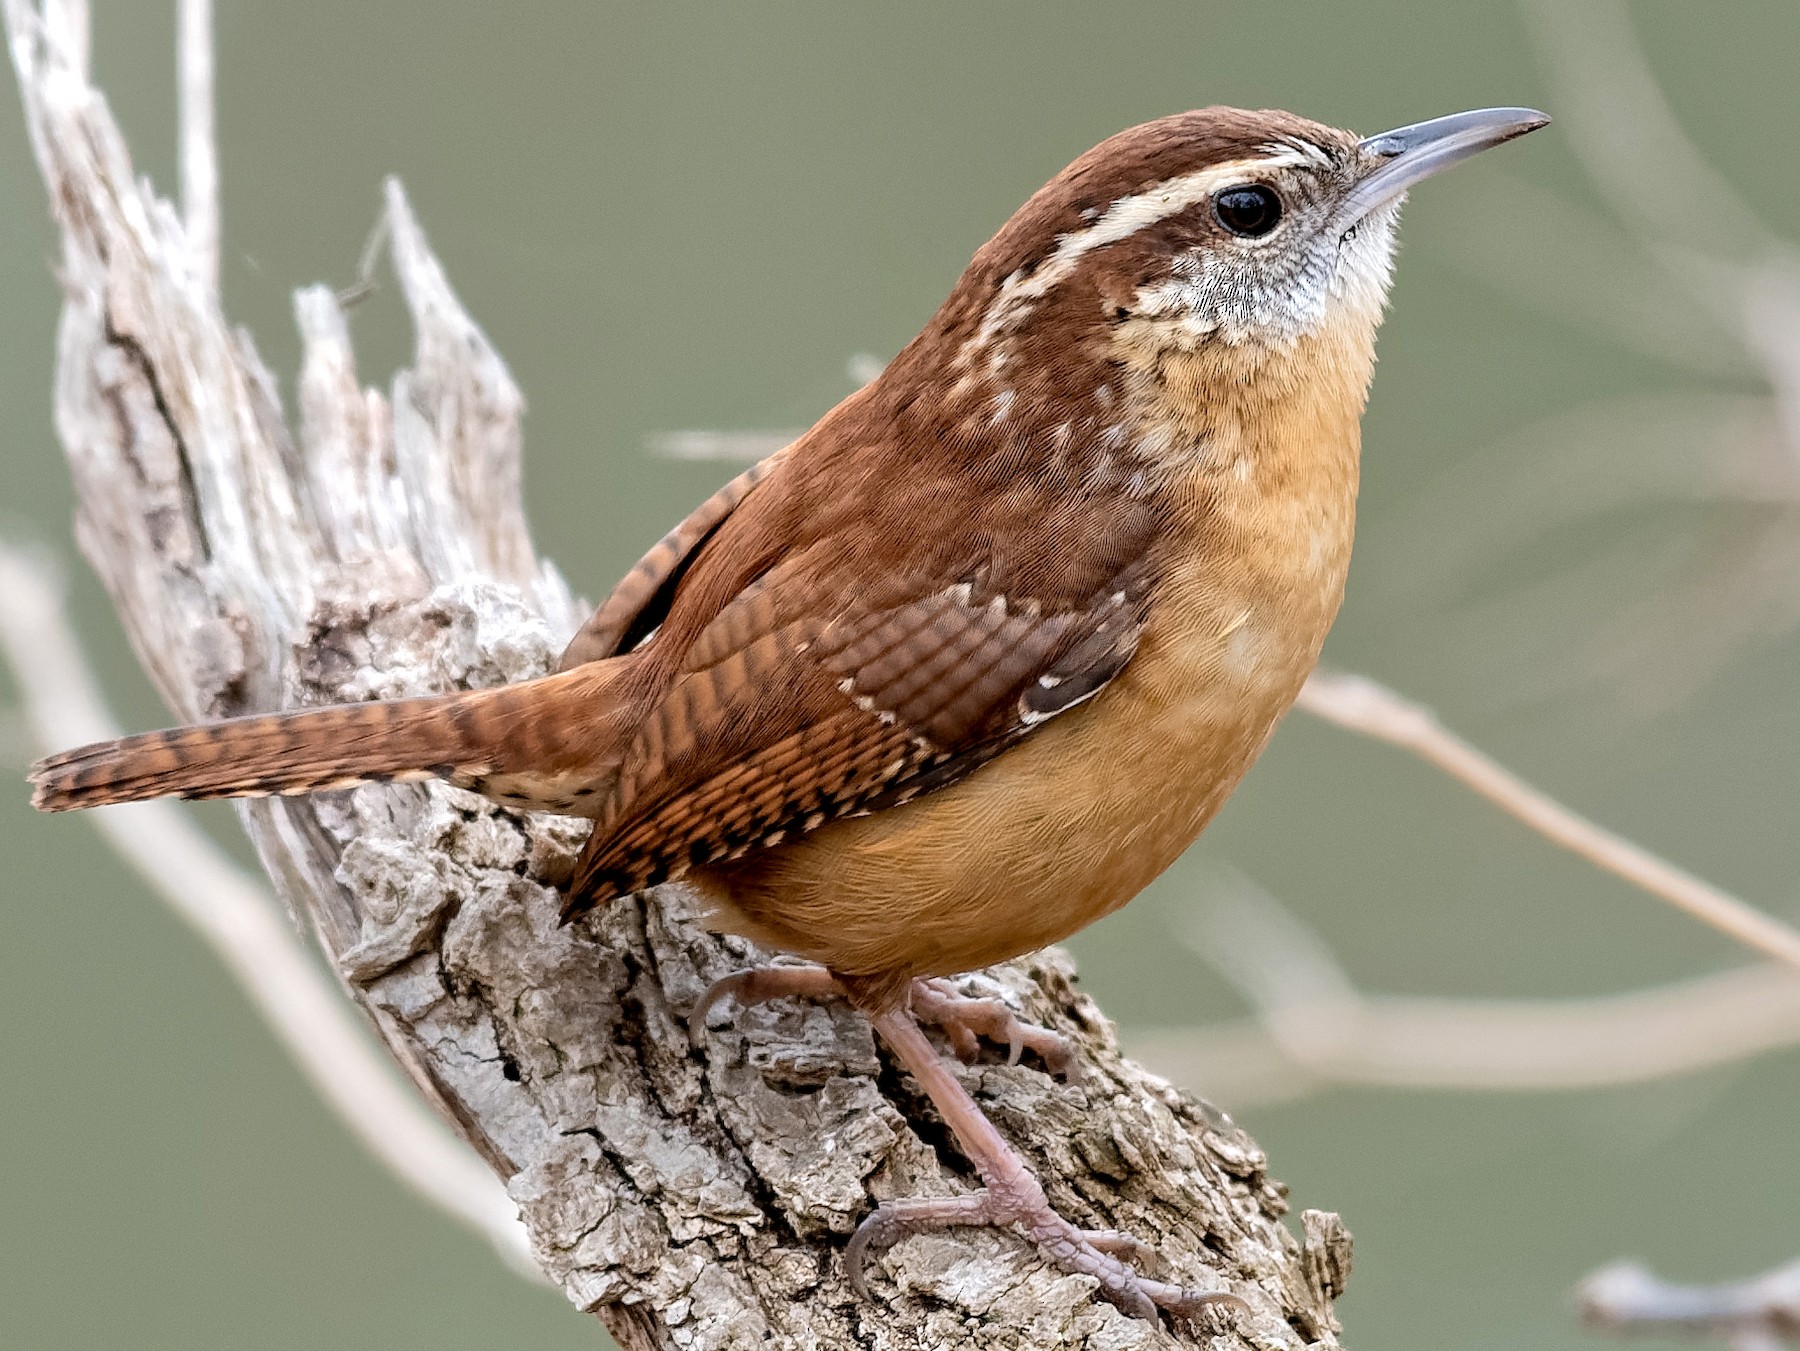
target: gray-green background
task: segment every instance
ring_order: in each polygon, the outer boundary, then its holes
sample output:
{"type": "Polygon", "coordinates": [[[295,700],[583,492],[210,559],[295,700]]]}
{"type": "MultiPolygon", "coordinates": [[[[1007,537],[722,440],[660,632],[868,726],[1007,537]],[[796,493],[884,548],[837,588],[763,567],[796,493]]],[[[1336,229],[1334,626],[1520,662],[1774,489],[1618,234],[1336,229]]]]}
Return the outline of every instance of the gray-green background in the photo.
{"type": "MultiPolygon", "coordinates": [[[[924,320],[974,248],[1052,171],[1119,126],[1209,101],[1282,106],[1367,131],[1479,104],[1558,102],[1528,28],[1511,6],[1336,0],[1330,4],[532,4],[219,1],[219,61],[228,307],[290,379],[292,286],[351,279],[385,172],[401,174],[457,285],[529,395],[527,491],[541,543],[593,595],[730,468],[655,459],[645,439],[670,428],[803,426],[846,392],[849,353],[892,354],[924,320]]],[[[1512,496],[1445,477],[1474,467],[1514,490],[1557,452],[1529,427],[1594,400],[1707,387],[1684,370],[1610,339],[1583,282],[1596,197],[1569,151],[1565,123],[1429,186],[1415,200],[1368,424],[1363,540],[1330,656],[1431,700],[1462,730],[1574,804],[1779,913],[1794,916],[1800,723],[1792,633],[1762,633],[1689,694],[1650,657],[1589,679],[1578,651],[1676,574],[1670,549],[1730,550],[1737,519],[1690,506],[1637,502],[1548,534],[1512,496]],[[1442,586],[1475,524],[1531,540],[1442,586]]],[[[16,781],[0,809],[0,1345],[26,1347],[593,1346],[596,1326],[500,1269],[483,1246],[401,1190],[328,1118],[213,961],[77,821],[34,818],[16,781]]],[[[1566,1291],[1584,1270],[1628,1252],[1688,1278],[1750,1273],[1800,1250],[1793,1054],[1634,1090],[1492,1096],[1346,1091],[1240,1112],[1302,1204],[1341,1210],[1357,1236],[1356,1271],[1341,1309],[1352,1345],[1386,1350],[1579,1346],[1566,1291]]],[[[1088,982],[1115,1017],[1143,1026],[1230,1015],[1234,1000],[1172,937],[1211,858],[1243,868],[1324,933],[1368,989],[1545,997],[1621,990],[1738,962],[1729,944],[1548,847],[1397,754],[1295,718],[1199,848],[1138,903],[1076,941],[1088,982]]],[[[1800,237],[1799,5],[1639,3],[1631,12],[1666,93],[1705,153],[1776,228],[1800,237]]],[[[0,530],[69,555],[70,494],[48,419],[55,245],[14,104],[0,107],[0,530]]],[[[173,186],[172,4],[99,0],[95,62],[145,173],[173,186]]],[[[94,583],[72,562],[77,617],[131,726],[162,722],[94,583]]],[[[384,381],[406,341],[391,296],[356,315],[365,376],[384,381]]],[[[1704,243],[1718,204],[1676,193],[1661,208],[1704,243]]],[[[8,723],[0,763],[23,761],[23,740],[8,723]]],[[[1596,256],[1632,276],[1630,251],[1601,245],[1596,256]]],[[[1687,671],[1683,629],[1669,637],[1669,669],[1687,671]]],[[[1676,307],[1659,342],[1695,332],[1676,307]]],[[[1615,448],[1621,482],[1634,472],[1630,438],[1615,448]]]]}

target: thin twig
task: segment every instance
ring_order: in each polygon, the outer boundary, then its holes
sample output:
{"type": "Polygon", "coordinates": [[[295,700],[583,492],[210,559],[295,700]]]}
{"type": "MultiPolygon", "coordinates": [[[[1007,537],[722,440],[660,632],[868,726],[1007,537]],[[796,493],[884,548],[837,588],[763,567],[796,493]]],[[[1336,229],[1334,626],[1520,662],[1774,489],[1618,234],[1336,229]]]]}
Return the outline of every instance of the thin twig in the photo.
{"type": "Polygon", "coordinates": [[[1248,879],[1230,878],[1208,887],[1181,940],[1236,987],[1255,1012],[1253,1021],[1195,1027],[1133,1030],[1126,1040],[1133,1055],[1174,1081],[1198,1085],[1235,1109],[1302,1097],[1337,1083],[1463,1091],[1555,1091],[1645,1082],[1724,1064],[1800,1044],[1800,984],[1782,964],[1761,964],[1609,996],[1560,1000],[1471,1000],[1365,993],[1357,989],[1322,938],[1248,879]]]}
{"type": "MultiPolygon", "coordinates": [[[[127,863],[213,948],[324,1100],[376,1158],[423,1196],[490,1239],[515,1270],[541,1281],[515,1207],[494,1175],[418,1101],[372,1044],[346,1000],[316,964],[263,887],[233,863],[173,803],[158,802],[97,810],[88,816],[127,863]]],[[[36,739],[45,750],[119,736],[77,645],[50,570],[10,546],[0,542],[0,644],[18,680],[36,739]]]]}
{"type": "Polygon", "coordinates": [[[1724,1339],[1740,1351],[1776,1346],[1800,1340],[1800,1261],[1794,1261],[1750,1280],[1713,1285],[1683,1285],[1666,1282],[1638,1263],[1620,1263],[1595,1271],[1579,1286],[1578,1297],[1583,1319],[1591,1327],[1609,1332],[1669,1335],[1700,1335],[1724,1339]]]}
{"type": "Polygon", "coordinates": [[[718,461],[732,463],[754,463],[775,454],[801,434],[800,430],[756,431],[730,431],[707,429],[683,429],[652,434],[645,439],[650,455],[662,458],[686,461],[718,461]]]}
{"type": "Polygon", "coordinates": [[[1445,728],[1427,708],[1364,676],[1320,671],[1308,681],[1298,705],[1318,717],[1364,735],[1407,749],[1445,772],[1559,846],[1663,900],[1742,943],[1796,969],[1800,969],[1800,933],[1741,900],[1563,806],[1445,728]]]}
{"type": "Polygon", "coordinates": [[[338,308],[346,311],[368,299],[379,289],[378,274],[380,263],[389,243],[391,231],[391,215],[384,202],[360,255],[355,280],[334,293],[338,308]]]}
{"type": "MultiPolygon", "coordinates": [[[[777,453],[801,435],[804,429],[778,430],[733,430],[697,428],[654,433],[647,438],[647,448],[652,455],[675,460],[753,463],[777,453]]],[[[870,352],[855,352],[846,361],[845,374],[858,389],[874,381],[887,364],[870,352]]]]}
{"type": "Polygon", "coordinates": [[[185,234],[208,290],[216,292],[219,284],[221,225],[218,160],[215,130],[214,56],[212,0],[178,0],[178,32],[179,133],[181,196],[185,234]]]}

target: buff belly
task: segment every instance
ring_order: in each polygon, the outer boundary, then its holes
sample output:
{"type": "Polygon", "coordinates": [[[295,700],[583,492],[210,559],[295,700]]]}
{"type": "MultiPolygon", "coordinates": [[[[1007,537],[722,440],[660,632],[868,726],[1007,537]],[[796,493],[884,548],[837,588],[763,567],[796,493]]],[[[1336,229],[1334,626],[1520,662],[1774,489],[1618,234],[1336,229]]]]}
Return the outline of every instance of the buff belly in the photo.
{"type": "Polygon", "coordinates": [[[1314,663],[1329,614],[1300,625],[1222,602],[1215,591],[1199,607],[1173,607],[1165,623],[1151,623],[1133,663],[1099,697],[1034,732],[1025,741],[949,788],[897,808],[827,826],[793,843],[696,878],[717,907],[717,924],[888,990],[910,978],[976,969],[1057,942],[1122,905],[1170,865],[1199,834],[1254,760],[1314,663]]]}

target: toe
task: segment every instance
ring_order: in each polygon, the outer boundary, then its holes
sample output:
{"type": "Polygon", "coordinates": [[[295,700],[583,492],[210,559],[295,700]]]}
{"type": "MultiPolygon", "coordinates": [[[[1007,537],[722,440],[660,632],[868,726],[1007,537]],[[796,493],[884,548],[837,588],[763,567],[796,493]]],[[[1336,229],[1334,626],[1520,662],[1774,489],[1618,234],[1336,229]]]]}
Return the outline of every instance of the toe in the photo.
{"type": "Polygon", "coordinates": [[[1154,1272],[1159,1264],[1155,1250],[1129,1233],[1117,1230],[1082,1231],[1083,1240],[1099,1251],[1131,1265],[1140,1273],[1154,1272]]]}
{"type": "Polygon", "coordinates": [[[912,1004],[915,1015],[944,1031],[960,1060],[971,1061],[979,1038],[1008,1048],[1008,1065],[1018,1065],[1027,1049],[1036,1053],[1053,1075],[1067,1076],[1076,1062],[1072,1046],[1059,1034],[1023,1021],[1001,1000],[963,995],[942,978],[915,982],[912,1004]]]}
{"type": "Polygon", "coordinates": [[[1143,1288],[1156,1305],[1179,1317],[1193,1318],[1205,1310],[1229,1311],[1248,1315],[1250,1311],[1249,1304],[1229,1291],[1202,1291],[1154,1282],[1142,1282],[1143,1288]]]}
{"type": "Polygon", "coordinates": [[[690,1013],[688,1020],[690,1029],[696,1036],[705,1028],[707,1018],[716,1006],[728,997],[745,1007],[788,996],[815,999],[824,999],[843,995],[842,987],[826,969],[815,966],[767,966],[746,969],[721,978],[708,987],[690,1013]]]}

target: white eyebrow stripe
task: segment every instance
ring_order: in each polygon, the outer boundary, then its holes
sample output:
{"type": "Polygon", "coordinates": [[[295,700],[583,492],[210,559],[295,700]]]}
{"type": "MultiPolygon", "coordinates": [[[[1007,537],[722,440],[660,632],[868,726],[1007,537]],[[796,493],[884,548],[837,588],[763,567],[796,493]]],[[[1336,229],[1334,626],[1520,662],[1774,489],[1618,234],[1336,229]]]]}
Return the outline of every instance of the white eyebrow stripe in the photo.
{"type": "Polygon", "coordinates": [[[1336,164],[1331,154],[1324,148],[1312,142],[1296,137],[1267,143],[1260,147],[1267,157],[1262,163],[1284,166],[1330,169],[1336,164]]]}
{"type": "Polygon", "coordinates": [[[1005,279],[976,333],[962,346],[958,360],[966,364],[975,352],[987,346],[1006,324],[1024,312],[1070,275],[1087,252],[1124,240],[1147,227],[1170,218],[1251,175],[1275,169],[1313,165],[1324,152],[1317,147],[1283,143],[1263,147],[1270,153],[1220,164],[1160,182],[1144,192],[1117,199],[1090,225],[1058,237],[1055,249],[1029,276],[1016,272],[1005,279]]]}
{"type": "Polygon", "coordinates": [[[1146,227],[1163,221],[1210,197],[1221,188],[1242,180],[1248,171],[1280,166],[1271,157],[1234,161],[1167,180],[1146,191],[1117,199],[1089,227],[1060,236],[1055,249],[1029,278],[1008,278],[1001,288],[1001,299],[1035,299],[1046,293],[1072,272],[1081,258],[1093,250],[1125,239],[1146,227]]]}

